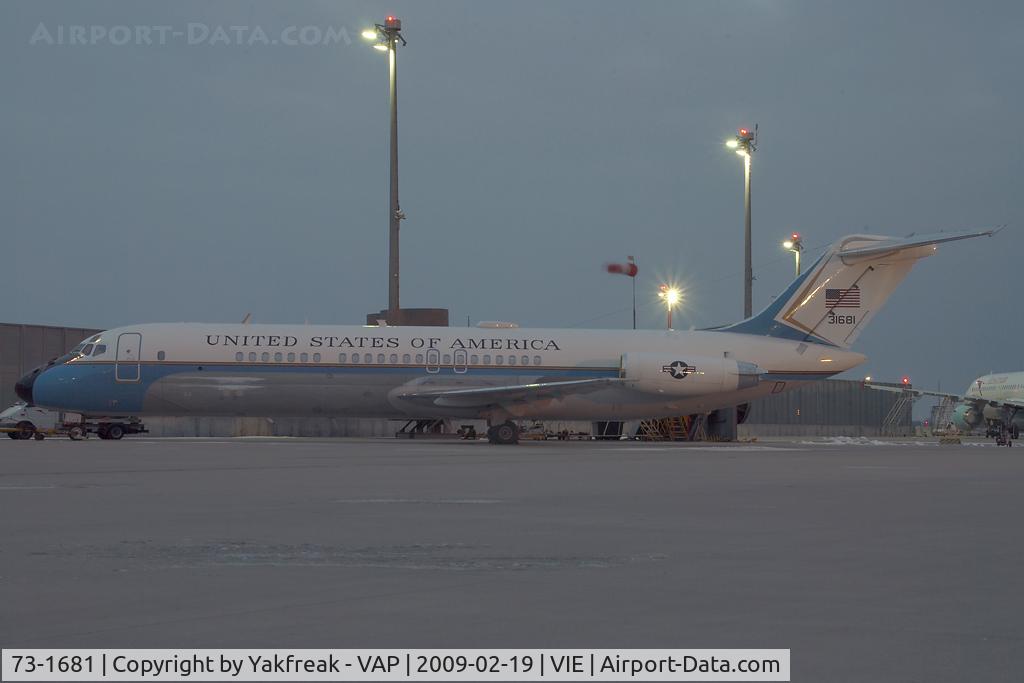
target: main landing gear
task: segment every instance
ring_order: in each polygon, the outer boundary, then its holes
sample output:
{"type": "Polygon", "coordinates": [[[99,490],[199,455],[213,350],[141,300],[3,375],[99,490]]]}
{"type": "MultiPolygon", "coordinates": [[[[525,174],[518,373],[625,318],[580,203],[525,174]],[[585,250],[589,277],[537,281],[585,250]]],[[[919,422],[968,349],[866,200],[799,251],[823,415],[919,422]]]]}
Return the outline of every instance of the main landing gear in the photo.
{"type": "Polygon", "coordinates": [[[1019,435],[1019,428],[1015,425],[1008,427],[1004,424],[1000,424],[999,429],[995,437],[997,446],[1001,446],[1012,447],[1014,441],[1019,435]]]}
{"type": "Polygon", "coordinates": [[[489,426],[487,431],[488,441],[493,444],[510,445],[517,444],[519,440],[519,428],[513,421],[507,421],[497,425],[489,426]]]}

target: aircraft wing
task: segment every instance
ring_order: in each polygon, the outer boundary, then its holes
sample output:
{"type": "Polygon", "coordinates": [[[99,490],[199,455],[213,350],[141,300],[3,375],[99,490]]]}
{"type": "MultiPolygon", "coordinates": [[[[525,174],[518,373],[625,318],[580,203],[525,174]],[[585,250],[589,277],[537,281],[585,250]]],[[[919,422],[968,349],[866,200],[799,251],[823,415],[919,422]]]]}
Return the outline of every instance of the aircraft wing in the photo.
{"type": "Polygon", "coordinates": [[[916,396],[933,396],[943,398],[948,398],[958,401],[973,404],[978,407],[990,406],[995,407],[1006,407],[1016,409],[1024,409],[1024,398],[999,399],[988,399],[983,396],[969,396],[928,390],[924,390],[894,386],[882,386],[869,383],[865,383],[866,387],[876,390],[900,393],[916,396]]]}
{"type": "Polygon", "coordinates": [[[964,400],[965,396],[961,395],[935,391],[916,389],[899,386],[876,385],[865,381],[864,386],[874,390],[885,391],[916,396],[933,396],[958,400],[964,400]]]}
{"type": "Polygon", "coordinates": [[[975,402],[979,404],[986,404],[995,407],[1006,407],[1016,409],[1024,409],[1024,399],[1014,397],[1014,398],[995,400],[989,400],[982,397],[966,397],[962,400],[975,402]]]}
{"type": "Polygon", "coordinates": [[[570,395],[588,393],[624,381],[619,378],[597,378],[591,379],[534,383],[528,384],[451,389],[435,388],[417,391],[414,387],[409,391],[397,395],[402,399],[427,401],[439,406],[456,407],[480,407],[537,400],[559,398],[570,395]]]}

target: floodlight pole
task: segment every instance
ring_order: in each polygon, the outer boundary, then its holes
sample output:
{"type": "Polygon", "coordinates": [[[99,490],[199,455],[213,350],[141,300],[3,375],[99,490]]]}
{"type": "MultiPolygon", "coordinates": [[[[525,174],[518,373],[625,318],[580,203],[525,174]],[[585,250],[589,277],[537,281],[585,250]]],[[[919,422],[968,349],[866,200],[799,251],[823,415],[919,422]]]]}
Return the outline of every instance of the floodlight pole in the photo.
{"type": "Polygon", "coordinates": [[[401,21],[390,16],[386,21],[381,32],[387,41],[389,62],[390,149],[390,187],[389,210],[389,273],[388,320],[390,324],[398,324],[400,305],[400,260],[399,239],[400,221],[404,216],[401,211],[399,200],[398,149],[397,59],[397,46],[400,39],[406,44],[400,33],[401,21]]]}
{"type": "Polygon", "coordinates": [[[746,319],[752,316],[752,283],[753,279],[752,268],[751,223],[751,172],[752,154],[756,150],[757,138],[757,125],[754,129],[740,128],[737,135],[733,138],[727,141],[726,145],[744,158],[744,315],[746,319]]]}
{"type": "Polygon", "coordinates": [[[750,318],[752,314],[752,242],[751,219],[751,155],[752,149],[748,147],[747,152],[744,156],[744,210],[745,214],[744,221],[744,318],[750,318]]]}
{"type": "Polygon", "coordinates": [[[791,237],[783,242],[783,247],[794,254],[795,258],[795,273],[796,277],[799,277],[801,272],[801,253],[803,249],[802,239],[799,233],[793,232],[791,237]]]}
{"type": "Polygon", "coordinates": [[[672,330],[672,314],[674,305],[679,301],[679,290],[666,284],[660,286],[658,296],[665,302],[667,311],[667,330],[672,330]]]}

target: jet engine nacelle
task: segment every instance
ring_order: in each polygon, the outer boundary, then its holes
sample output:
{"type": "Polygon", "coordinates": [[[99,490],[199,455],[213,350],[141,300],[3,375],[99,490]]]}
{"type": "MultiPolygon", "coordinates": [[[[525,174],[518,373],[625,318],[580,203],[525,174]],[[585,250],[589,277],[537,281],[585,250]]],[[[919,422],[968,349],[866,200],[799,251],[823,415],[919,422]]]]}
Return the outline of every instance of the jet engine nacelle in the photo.
{"type": "Polygon", "coordinates": [[[647,393],[662,394],[675,397],[699,396],[756,387],[763,372],[756,364],[722,357],[695,356],[682,353],[677,354],[661,353],[626,353],[621,358],[621,375],[631,388],[647,393]]]}
{"type": "Polygon", "coordinates": [[[961,404],[954,409],[953,417],[955,425],[960,429],[968,431],[978,426],[982,423],[984,417],[982,411],[969,404],[961,404]]]}

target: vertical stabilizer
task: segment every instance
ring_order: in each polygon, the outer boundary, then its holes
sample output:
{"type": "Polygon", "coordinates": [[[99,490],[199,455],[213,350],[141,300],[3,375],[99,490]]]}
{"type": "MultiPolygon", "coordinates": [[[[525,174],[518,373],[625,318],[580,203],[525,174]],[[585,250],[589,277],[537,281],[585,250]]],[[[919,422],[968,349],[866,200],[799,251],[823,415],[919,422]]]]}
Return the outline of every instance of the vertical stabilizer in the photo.
{"type": "Polygon", "coordinates": [[[902,238],[868,235],[856,235],[845,237],[833,246],[768,307],[757,315],[738,323],[717,329],[724,331],[770,336],[832,345],[844,348],[851,346],[869,322],[880,310],[917,261],[934,253],[938,243],[992,234],[991,230],[977,232],[946,233],[902,238]]]}

